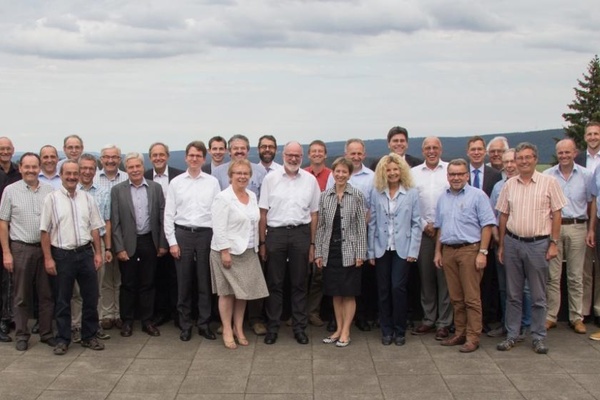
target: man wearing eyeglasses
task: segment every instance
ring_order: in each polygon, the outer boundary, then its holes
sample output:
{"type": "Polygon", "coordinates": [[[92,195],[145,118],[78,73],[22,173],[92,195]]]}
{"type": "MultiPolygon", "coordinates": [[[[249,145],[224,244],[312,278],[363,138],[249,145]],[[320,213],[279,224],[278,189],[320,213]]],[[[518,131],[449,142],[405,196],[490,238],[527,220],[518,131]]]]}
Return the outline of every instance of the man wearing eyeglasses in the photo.
{"type": "Polygon", "coordinates": [[[496,346],[499,351],[506,351],[514,347],[520,332],[522,312],[523,289],[525,278],[527,278],[531,294],[532,312],[531,335],[533,340],[532,347],[536,354],[545,354],[549,351],[545,343],[546,333],[545,323],[547,314],[546,297],[546,284],[549,273],[549,261],[557,256],[561,225],[561,211],[567,201],[557,180],[550,176],[539,173],[536,169],[538,157],[537,147],[530,143],[524,142],[515,147],[518,175],[508,180],[501,191],[496,207],[499,212],[499,233],[498,260],[505,265],[506,277],[507,301],[505,322],[507,330],[507,338],[496,346]]]}
{"type": "Polygon", "coordinates": [[[63,163],[67,160],[72,160],[78,162],[80,157],[84,150],[83,140],[79,135],[73,134],[68,136],[64,138],[63,145],[63,151],[66,157],[65,159],[58,161],[56,169],[59,171],[63,163]]]}
{"type": "MultiPolygon", "coordinates": [[[[118,262],[113,251],[113,257],[111,261],[105,263],[105,270],[103,280],[101,284],[101,298],[102,308],[101,325],[102,329],[109,330],[114,326],[120,330],[122,327],[122,321],[120,317],[120,311],[119,302],[121,279],[118,262]]],[[[121,161],[121,149],[113,144],[105,146],[101,150],[100,160],[102,167],[94,177],[94,184],[110,192],[115,185],[129,179],[127,173],[119,169],[121,161]]],[[[112,248],[105,249],[112,252],[112,248]]]]}
{"type": "Polygon", "coordinates": [[[259,138],[258,149],[260,161],[258,165],[263,166],[267,173],[282,168],[282,165],[274,161],[277,151],[277,145],[275,137],[271,135],[264,135],[259,138]]]}
{"type": "Polygon", "coordinates": [[[503,161],[502,157],[505,151],[509,149],[509,145],[507,139],[502,136],[497,136],[490,141],[487,146],[487,151],[489,162],[487,165],[493,168],[502,173],[502,179],[506,179],[506,174],[503,169],[503,161]]]}
{"type": "Polygon", "coordinates": [[[308,264],[314,260],[314,247],[320,191],[316,178],[311,174],[301,168],[303,153],[302,146],[297,142],[289,142],[283,149],[284,168],[268,174],[263,181],[259,203],[261,215],[259,225],[259,253],[264,262],[268,260],[266,272],[267,283],[270,295],[266,301],[266,311],[268,319],[268,331],[264,340],[265,344],[274,344],[277,340],[283,305],[283,284],[286,271],[290,274],[291,290],[292,326],[296,341],[300,344],[308,344],[309,340],[305,332],[307,324],[307,286],[308,264]]]}

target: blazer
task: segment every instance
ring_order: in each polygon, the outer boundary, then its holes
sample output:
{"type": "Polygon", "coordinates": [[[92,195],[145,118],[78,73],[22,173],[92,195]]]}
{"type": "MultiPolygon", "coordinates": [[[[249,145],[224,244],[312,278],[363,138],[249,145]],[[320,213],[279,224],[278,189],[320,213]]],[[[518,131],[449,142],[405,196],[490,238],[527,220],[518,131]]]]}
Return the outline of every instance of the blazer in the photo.
{"type": "MultiPolygon", "coordinates": [[[[489,198],[492,192],[495,185],[498,181],[502,180],[502,176],[501,172],[497,170],[492,167],[485,165],[484,170],[483,180],[481,190],[483,190],[489,198]]],[[[469,177],[471,172],[471,166],[469,163],[468,167],[469,171],[469,177]]],[[[471,184],[471,179],[469,178],[469,184],[471,184]]]]}
{"type": "MultiPolygon", "coordinates": [[[[583,167],[587,168],[587,149],[585,150],[579,151],[577,155],[574,159],[574,162],[579,165],[583,167]]],[[[592,173],[595,171],[591,171],[592,173]]]]}
{"type": "MultiPolygon", "coordinates": [[[[365,208],[365,203],[364,198],[360,190],[355,188],[349,184],[347,184],[341,203],[341,207],[340,211],[341,217],[342,241],[342,263],[344,267],[352,266],[356,264],[356,259],[365,259],[367,250],[367,234],[365,208]]],[[[322,258],[324,267],[327,265],[334,218],[338,202],[336,193],[335,186],[320,194],[317,228],[315,242],[315,258],[322,258]]]]}
{"type": "Polygon", "coordinates": [[[418,258],[422,234],[420,209],[418,192],[416,188],[406,189],[401,186],[396,195],[396,208],[393,214],[389,213],[388,188],[381,192],[373,188],[371,196],[370,219],[368,225],[368,259],[381,258],[387,249],[389,240],[388,224],[394,224],[394,245],[398,256],[403,259],[410,257],[418,258]]]}
{"type": "Polygon", "coordinates": [[[218,251],[225,249],[230,249],[230,253],[234,255],[239,255],[243,253],[248,249],[250,228],[254,233],[254,250],[258,253],[259,232],[258,225],[260,214],[256,196],[252,191],[245,189],[249,196],[249,205],[252,209],[252,213],[256,219],[251,220],[244,209],[244,205],[239,202],[231,185],[214,197],[211,209],[212,215],[213,234],[211,244],[211,249],[218,251]]]}
{"type": "MultiPolygon", "coordinates": [[[[174,178],[184,172],[183,170],[169,166],[167,166],[168,176],[169,183],[173,178],[174,178]]],[[[153,180],[154,171],[154,167],[150,169],[146,170],[144,174],[144,178],[147,180],[153,180]]]]}
{"type": "MultiPolygon", "coordinates": [[[[114,186],[111,191],[111,209],[112,241],[113,251],[115,254],[125,250],[130,258],[136,251],[137,240],[136,223],[134,209],[130,189],[130,181],[127,180],[114,186]]],[[[169,247],[164,234],[163,225],[163,218],[165,201],[161,185],[152,181],[147,181],[147,191],[151,234],[155,247],[168,249],[169,247]]]]}
{"type": "Polygon", "coordinates": [[[206,162],[201,168],[202,172],[204,172],[208,174],[211,174],[212,172],[212,165],[211,161],[206,162]]]}

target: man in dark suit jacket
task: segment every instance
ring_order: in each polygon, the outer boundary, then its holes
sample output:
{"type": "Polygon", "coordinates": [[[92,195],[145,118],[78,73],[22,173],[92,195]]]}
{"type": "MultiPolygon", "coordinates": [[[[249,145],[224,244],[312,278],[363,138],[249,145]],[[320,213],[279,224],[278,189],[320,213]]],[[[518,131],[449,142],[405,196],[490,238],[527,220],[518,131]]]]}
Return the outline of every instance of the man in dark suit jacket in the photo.
{"type": "Polygon", "coordinates": [[[163,218],[165,199],[160,183],[144,180],[144,159],[140,153],[129,153],[125,158],[125,167],[130,179],[114,186],[111,191],[111,213],[113,249],[119,262],[121,277],[120,304],[122,324],[121,335],[127,337],[132,336],[132,328],[137,303],[139,316],[142,322],[142,330],[152,336],[159,336],[160,332],[152,323],[154,304],[156,260],[168,252],[168,246],[163,229],[163,218]]]}
{"type": "MultiPolygon", "coordinates": [[[[600,327],[600,262],[593,263],[594,257],[598,260],[597,250],[600,250],[600,246],[595,249],[591,248],[586,248],[586,256],[584,264],[583,283],[583,310],[584,320],[588,319],[593,315],[595,324],[600,327]]],[[[585,128],[584,139],[587,145],[586,151],[579,151],[574,160],[575,163],[588,169],[593,173],[598,165],[600,165],[600,122],[596,121],[590,121],[585,128]]],[[[597,238],[600,231],[596,231],[597,238]]]]}
{"type": "MultiPolygon", "coordinates": [[[[390,129],[387,135],[388,149],[389,147],[390,151],[401,156],[407,163],[411,168],[418,165],[422,164],[423,160],[405,153],[408,149],[408,131],[404,127],[397,126],[390,129]]],[[[376,168],[379,161],[378,158],[370,167],[374,172],[376,168]]]]}
{"type": "MultiPolygon", "coordinates": [[[[469,185],[483,190],[489,198],[496,183],[502,179],[501,172],[489,166],[484,165],[486,153],[486,145],[484,139],[479,136],[474,136],[469,139],[467,143],[467,155],[469,159],[469,185]]],[[[499,287],[496,268],[494,251],[491,248],[487,257],[487,264],[480,284],[483,315],[483,331],[486,333],[491,330],[489,324],[499,320],[499,287]]]]}
{"type": "MultiPolygon", "coordinates": [[[[174,325],[178,326],[177,309],[177,279],[174,261],[171,255],[168,252],[165,256],[158,258],[156,274],[154,313],[153,321],[156,326],[160,326],[172,319],[176,320],[174,325]]],[[[169,166],[168,163],[170,155],[169,148],[165,143],[157,142],[151,145],[149,149],[149,157],[153,167],[145,171],[143,178],[159,183],[162,187],[165,198],[168,186],[172,179],[181,174],[183,170],[169,166]]]]}
{"type": "Polygon", "coordinates": [[[210,161],[205,163],[201,169],[203,173],[212,174],[212,169],[224,163],[227,150],[227,141],[223,137],[219,136],[213,136],[209,141],[208,148],[207,150],[211,157],[210,161]]]}

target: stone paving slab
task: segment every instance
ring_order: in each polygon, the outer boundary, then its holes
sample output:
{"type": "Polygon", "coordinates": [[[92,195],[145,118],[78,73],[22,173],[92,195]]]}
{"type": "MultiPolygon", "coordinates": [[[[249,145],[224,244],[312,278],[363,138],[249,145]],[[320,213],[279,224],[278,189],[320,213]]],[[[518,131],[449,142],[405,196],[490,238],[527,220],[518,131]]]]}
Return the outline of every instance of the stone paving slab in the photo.
{"type": "MultiPolygon", "coordinates": [[[[498,339],[482,337],[480,350],[470,354],[460,354],[457,348],[440,346],[432,335],[408,336],[406,346],[381,346],[379,331],[363,332],[353,329],[352,345],[343,349],[321,343],[322,338],[328,335],[324,328],[310,328],[307,332],[311,340],[307,346],[295,343],[290,327],[282,327],[278,342],[271,346],[265,345],[261,339],[248,332],[250,345],[233,350],[225,349],[219,336],[216,341],[208,341],[195,334],[190,342],[180,342],[178,330],[171,325],[161,326],[161,337],[150,337],[136,329],[132,338],[122,338],[116,330],[108,331],[113,337],[106,341],[106,351],[96,352],[73,344],[67,354],[61,357],[53,356],[51,348],[32,338],[28,352],[17,352],[14,343],[0,343],[0,400],[20,399],[153,400],[291,400],[416,399],[490,400],[537,399],[600,399],[600,343],[589,340],[587,335],[577,335],[564,324],[551,331],[547,341],[550,351],[547,356],[534,354],[528,341],[519,344],[509,352],[499,352],[495,349],[498,339]]],[[[590,324],[587,331],[593,332],[596,328],[590,324]]]]}

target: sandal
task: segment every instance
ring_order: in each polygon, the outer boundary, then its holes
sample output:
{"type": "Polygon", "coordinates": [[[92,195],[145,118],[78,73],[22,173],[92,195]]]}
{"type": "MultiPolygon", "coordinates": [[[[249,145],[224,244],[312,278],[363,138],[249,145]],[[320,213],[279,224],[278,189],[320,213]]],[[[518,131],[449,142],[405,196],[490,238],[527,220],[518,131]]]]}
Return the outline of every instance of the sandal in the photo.
{"type": "Polygon", "coordinates": [[[338,341],[340,338],[339,336],[337,337],[330,336],[323,339],[322,342],[326,344],[332,344],[338,342],[338,341]]]}
{"type": "Polygon", "coordinates": [[[339,340],[335,343],[336,347],[341,347],[339,348],[346,347],[351,343],[351,339],[349,337],[348,340],[344,342],[340,340],[339,340]]]}
{"type": "Polygon", "coordinates": [[[224,336],[223,337],[223,343],[226,348],[229,349],[233,350],[237,348],[237,344],[236,344],[235,340],[231,340],[231,341],[226,340],[224,336]]]}
{"type": "Polygon", "coordinates": [[[248,346],[249,344],[249,342],[246,337],[239,337],[235,335],[234,334],[234,339],[236,340],[239,345],[244,346],[248,346]]]}

